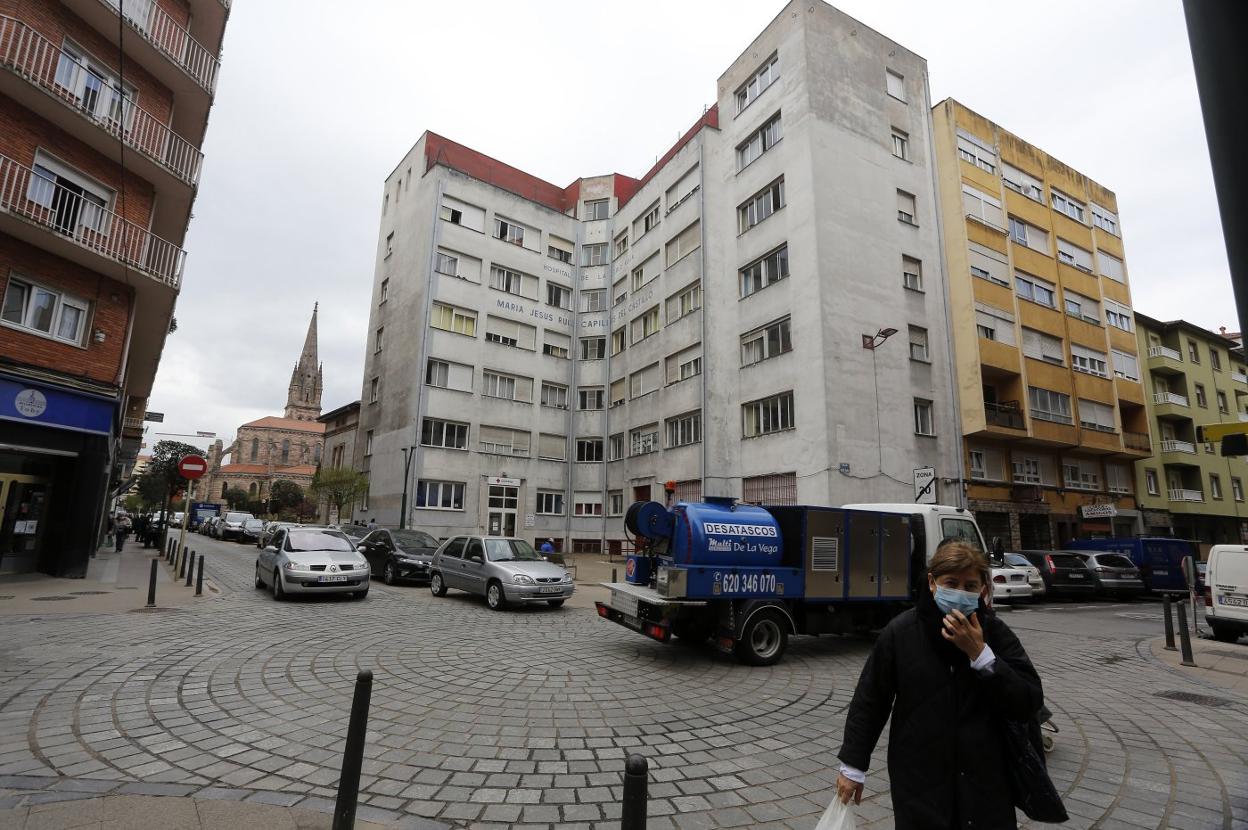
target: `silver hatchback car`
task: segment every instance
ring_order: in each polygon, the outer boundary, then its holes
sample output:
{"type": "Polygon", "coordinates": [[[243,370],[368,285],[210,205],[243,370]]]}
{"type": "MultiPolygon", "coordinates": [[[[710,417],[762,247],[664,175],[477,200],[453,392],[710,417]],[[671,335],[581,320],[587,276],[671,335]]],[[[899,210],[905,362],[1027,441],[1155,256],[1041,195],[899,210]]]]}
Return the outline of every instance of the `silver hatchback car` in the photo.
{"type": "Polygon", "coordinates": [[[366,598],[369,588],[370,569],[367,561],[341,532],[324,529],[293,527],[278,529],[258,556],[255,569],[255,587],[260,590],[268,586],[276,600],[281,600],[292,594],[348,592],[356,599],[366,598]]]}
{"type": "Polygon", "coordinates": [[[435,596],[444,596],[449,587],[484,596],[491,610],[502,610],[508,602],[524,603],[545,602],[554,607],[561,606],[574,592],[573,578],[563,567],[544,560],[527,541],[515,538],[470,536],[456,536],[442,543],[434,553],[431,565],[430,589],[435,596]]]}

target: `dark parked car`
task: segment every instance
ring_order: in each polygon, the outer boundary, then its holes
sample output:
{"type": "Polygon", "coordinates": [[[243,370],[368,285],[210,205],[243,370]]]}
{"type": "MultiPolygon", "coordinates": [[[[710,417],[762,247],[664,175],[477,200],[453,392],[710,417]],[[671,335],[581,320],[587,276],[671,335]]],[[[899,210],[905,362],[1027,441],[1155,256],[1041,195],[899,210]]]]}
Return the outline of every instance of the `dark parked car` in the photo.
{"type": "Polygon", "coordinates": [[[1087,566],[1080,554],[1067,551],[1045,551],[1025,550],[1019,552],[1033,565],[1039,569],[1045,585],[1045,595],[1053,597],[1091,596],[1096,594],[1098,587],[1095,575],[1087,566]]]}
{"type": "Polygon", "coordinates": [[[1101,594],[1114,597],[1128,597],[1137,596],[1144,593],[1145,587],[1138,568],[1127,556],[1117,553],[1107,553],[1079,552],[1081,557],[1092,572],[1101,594]]]}
{"type": "Polygon", "coordinates": [[[262,519],[246,519],[243,524],[242,529],[238,537],[238,541],[249,544],[255,543],[259,546],[259,540],[265,526],[265,522],[262,519]]]}
{"type": "Polygon", "coordinates": [[[428,582],[431,574],[430,567],[433,555],[440,542],[424,531],[409,529],[394,530],[381,528],[370,532],[360,541],[357,549],[369,561],[373,574],[380,574],[384,583],[390,585],[401,580],[428,582]]]}

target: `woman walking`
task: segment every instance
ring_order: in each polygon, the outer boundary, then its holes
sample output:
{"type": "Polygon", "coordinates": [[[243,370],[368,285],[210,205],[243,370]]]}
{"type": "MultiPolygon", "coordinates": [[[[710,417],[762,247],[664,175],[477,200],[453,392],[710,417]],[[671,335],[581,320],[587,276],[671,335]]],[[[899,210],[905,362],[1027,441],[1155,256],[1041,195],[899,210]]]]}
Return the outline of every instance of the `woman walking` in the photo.
{"type": "Polygon", "coordinates": [[[837,788],[842,803],[860,802],[873,750],[891,713],[892,721],[888,745],[888,771],[897,830],[998,830],[1017,827],[1007,764],[1003,718],[1029,722],[1043,705],[1042,683],[1017,637],[984,603],[992,584],[985,554],[963,541],[942,544],[930,562],[927,591],[921,591],[917,606],[892,620],[880,635],[863,670],[847,716],[837,788]]]}

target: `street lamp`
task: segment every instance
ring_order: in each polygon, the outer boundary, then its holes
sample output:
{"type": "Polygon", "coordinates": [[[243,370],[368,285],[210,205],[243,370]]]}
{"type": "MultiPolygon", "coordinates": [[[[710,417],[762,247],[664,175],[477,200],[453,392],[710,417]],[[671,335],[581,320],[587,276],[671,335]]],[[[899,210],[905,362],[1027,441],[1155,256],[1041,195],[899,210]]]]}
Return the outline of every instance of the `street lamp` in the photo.
{"type": "Polygon", "coordinates": [[[406,520],[408,493],[408,486],[410,465],[415,456],[416,446],[400,448],[404,456],[404,472],[399,529],[404,529],[406,520]]]}
{"type": "Polygon", "coordinates": [[[878,466],[879,472],[883,473],[882,458],[882,442],[878,382],[878,374],[875,356],[876,349],[880,346],[890,337],[898,333],[896,328],[879,328],[874,335],[865,333],[861,335],[863,348],[871,352],[873,368],[873,378],[875,397],[875,410],[877,426],[877,440],[878,466]]]}

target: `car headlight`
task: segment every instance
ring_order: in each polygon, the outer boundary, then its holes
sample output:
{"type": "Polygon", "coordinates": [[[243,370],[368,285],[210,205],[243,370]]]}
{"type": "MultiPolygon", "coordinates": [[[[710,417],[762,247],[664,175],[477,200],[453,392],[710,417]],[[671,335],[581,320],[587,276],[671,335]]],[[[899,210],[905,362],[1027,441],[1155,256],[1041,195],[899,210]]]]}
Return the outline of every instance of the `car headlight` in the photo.
{"type": "Polygon", "coordinates": [[[563,581],[566,583],[570,583],[574,581],[572,575],[569,573],[565,573],[563,581]]]}
{"type": "Polygon", "coordinates": [[[306,569],[304,565],[294,562],[288,561],[284,566],[285,569],[290,570],[304,570],[306,569]]]}
{"type": "Polygon", "coordinates": [[[515,574],[512,578],[513,583],[517,584],[530,585],[536,584],[535,580],[532,577],[525,574],[515,574]]]}

